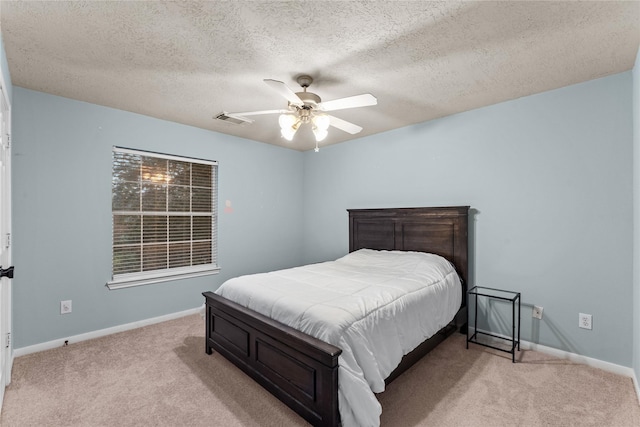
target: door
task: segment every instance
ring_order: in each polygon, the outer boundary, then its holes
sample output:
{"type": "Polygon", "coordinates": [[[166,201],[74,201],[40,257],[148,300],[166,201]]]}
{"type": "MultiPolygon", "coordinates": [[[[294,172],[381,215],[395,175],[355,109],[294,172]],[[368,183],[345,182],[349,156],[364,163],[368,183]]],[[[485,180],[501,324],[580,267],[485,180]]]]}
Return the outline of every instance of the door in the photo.
{"type": "Polygon", "coordinates": [[[4,395],[5,387],[9,384],[10,380],[12,362],[11,351],[12,347],[10,338],[11,326],[11,280],[8,276],[12,276],[8,269],[11,264],[11,172],[10,109],[5,90],[0,83],[0,127],[1,143],[0,166],[0,265],[4,274],[0,278],[0,412],[4,395]]]}

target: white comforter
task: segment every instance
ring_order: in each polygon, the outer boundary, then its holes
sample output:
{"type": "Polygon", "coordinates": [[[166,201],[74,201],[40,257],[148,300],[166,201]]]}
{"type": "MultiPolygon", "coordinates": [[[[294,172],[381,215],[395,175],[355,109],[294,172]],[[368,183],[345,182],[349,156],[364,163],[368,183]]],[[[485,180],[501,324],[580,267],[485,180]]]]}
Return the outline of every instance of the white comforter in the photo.
{"type": "Polygon", "coordinates": [[[339,361],[339,407],[343,426],[378,426],[381,407],[374,394],[384,391],[384,380],[400,362],[401,358],[452,320],[460,306],[462,293],[458,275],[448,261],[436,255],[416,252],[380,251],[361,249],[334,261],[260,274],[239,277],[226,281],[215,293],[237,303],[342,349],[339,361]]]}

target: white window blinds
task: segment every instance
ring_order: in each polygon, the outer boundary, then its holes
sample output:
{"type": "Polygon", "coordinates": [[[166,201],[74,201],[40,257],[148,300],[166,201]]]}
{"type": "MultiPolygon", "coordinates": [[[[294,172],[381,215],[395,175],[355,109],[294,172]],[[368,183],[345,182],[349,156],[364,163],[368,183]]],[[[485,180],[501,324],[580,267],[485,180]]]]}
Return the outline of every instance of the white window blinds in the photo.
{"type": "Polygon", "coordinates": [[[112,281],[107,284],[111,289],[217,272],[216,221],[217,162],[152,153],[113,147],[112,193],[112,223],[113,227],[112,264],[112,281]]]}

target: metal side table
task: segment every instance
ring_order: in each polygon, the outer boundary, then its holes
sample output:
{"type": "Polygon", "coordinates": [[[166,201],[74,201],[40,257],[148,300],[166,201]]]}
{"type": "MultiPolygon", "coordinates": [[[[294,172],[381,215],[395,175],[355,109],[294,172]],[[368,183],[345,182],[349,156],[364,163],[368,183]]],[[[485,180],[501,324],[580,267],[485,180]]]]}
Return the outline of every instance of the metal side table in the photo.
{"type": "Polygon", "coordinates": [[[517,292],[479,286],[475,286],[468,291],[467,305],[472,300],[468,297],[475,296],[475,305],[473,329],[473,334],[470,335],[471,327],[470,310],[467,310],[467,341],[466,348],[469,349],[469,343],[473,343],[512,354],[512,362],[515,363],[515,353],[516,349],[520,352],[520,328],[521,306],[521,294],[517,292]],[[511,302],[512,310],[512,334],[511,338],[506,337],[494,334],[489,332],[477,330],[478,316],[478,298],[483,297],[511,302]],[[486,343],[478,342],[478,335],[483,335],[506,341],[511,344],[509,349],[502,348],[486,343]],[[518,313],[516,318],[516,304],[518,313]]]}

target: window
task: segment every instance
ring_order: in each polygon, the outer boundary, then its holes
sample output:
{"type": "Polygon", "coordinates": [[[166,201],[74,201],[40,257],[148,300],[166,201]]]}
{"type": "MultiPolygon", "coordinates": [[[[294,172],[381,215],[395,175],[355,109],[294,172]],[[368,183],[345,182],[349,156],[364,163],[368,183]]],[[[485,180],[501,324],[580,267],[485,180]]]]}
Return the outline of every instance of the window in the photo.
{"type": "Polygon", "coordinates": [[[146,152],[114,147],[113,152],[112,187],[112,280],[106,284],[112,289],[217,273],[219,269],[217,265],[216,237],[217,231],[216,199],[217,181],[217,162],[146,152]]]}

